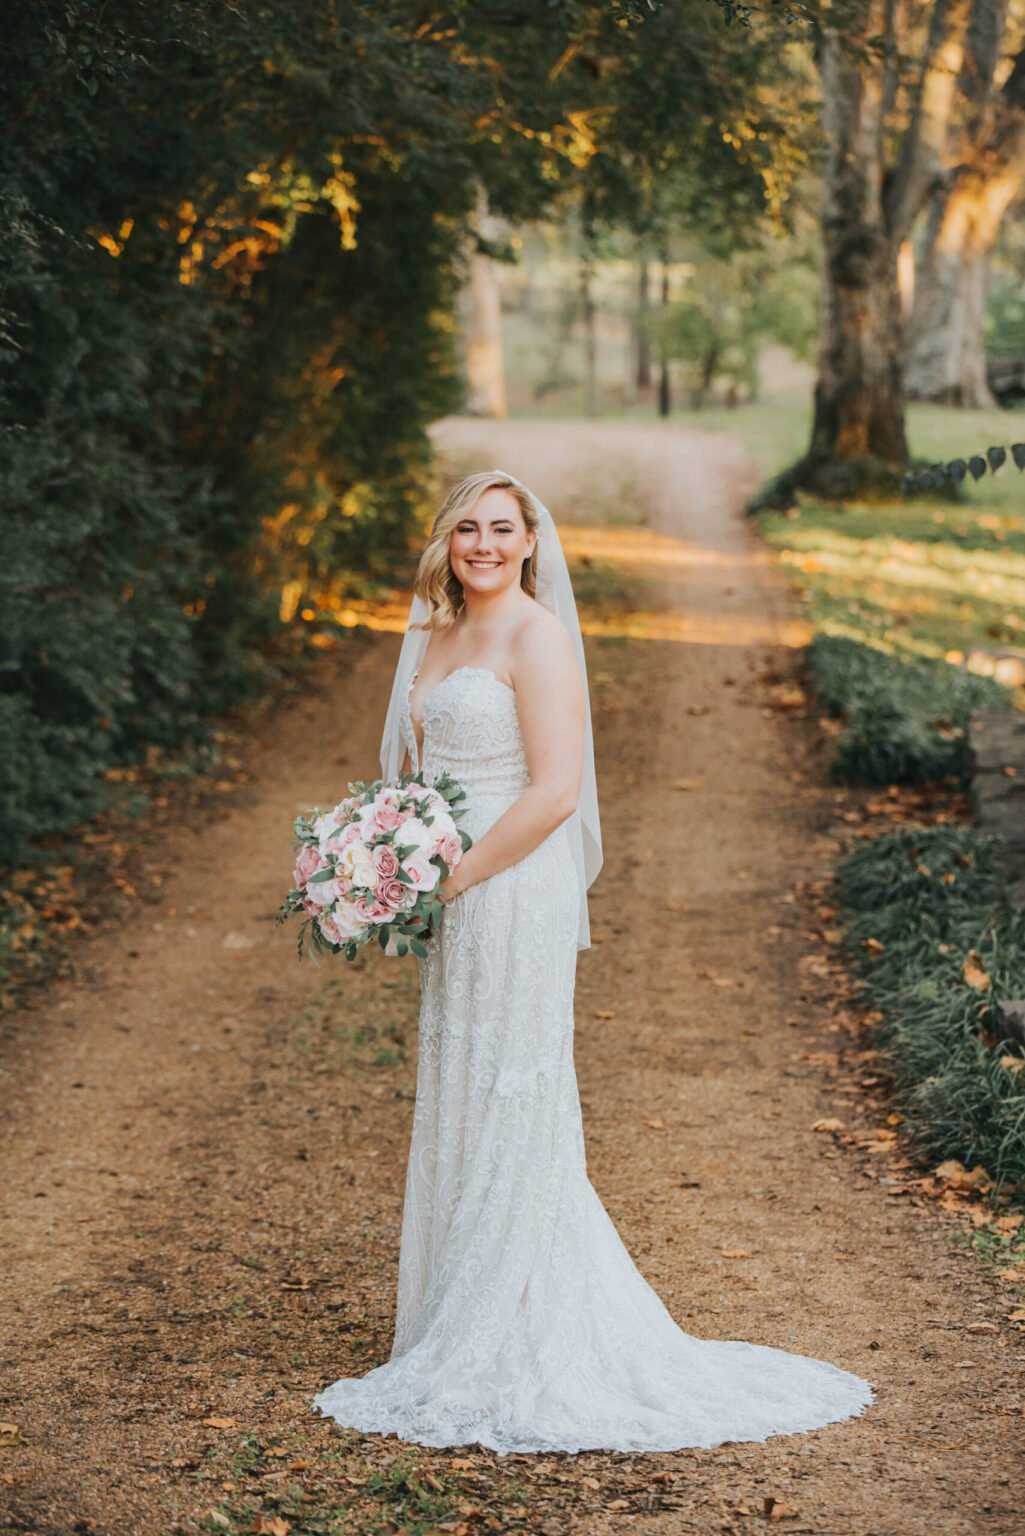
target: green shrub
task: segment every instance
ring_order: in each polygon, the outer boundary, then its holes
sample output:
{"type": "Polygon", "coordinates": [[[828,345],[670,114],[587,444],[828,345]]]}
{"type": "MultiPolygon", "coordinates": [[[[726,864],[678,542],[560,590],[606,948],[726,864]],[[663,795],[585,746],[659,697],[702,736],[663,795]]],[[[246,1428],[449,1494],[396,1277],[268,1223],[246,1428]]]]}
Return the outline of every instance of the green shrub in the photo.
{"type": "Polygon", "coordinates": [[[1010,707],[1010,694],[1002,684],[943,662],[924,659],[907,662],[848,638],[816,635],[809,652],[814,691],[832,715],[844,717],[846,727],[838,743],[832,769],[839,778],[872,786],[894,783],[923,783],[966,773],[966,730],[973,709],[1010,707]]]}
{"type": "Polygon", "coordinates": [[[995,1003],[1025,997],[1025,914],[1011,907],[1004,882],[994,861],[991,840],[967,827],[904,830],[865,845],[843,863],[838,877],[847,912],[849,949],[875,1007],[882,1013],[881,1035],[912,1144],[930,1161],[957,1158],[970,1167],[980,1162],[998,1182],[1025,1182],[1025,1073],[1003,1064],[1019,1047],[1000,1038],[995,1003]],[[969,956],[977,957],[978,968],[990,978],[985,990],[970,984],[964,973],[969,956]]]}

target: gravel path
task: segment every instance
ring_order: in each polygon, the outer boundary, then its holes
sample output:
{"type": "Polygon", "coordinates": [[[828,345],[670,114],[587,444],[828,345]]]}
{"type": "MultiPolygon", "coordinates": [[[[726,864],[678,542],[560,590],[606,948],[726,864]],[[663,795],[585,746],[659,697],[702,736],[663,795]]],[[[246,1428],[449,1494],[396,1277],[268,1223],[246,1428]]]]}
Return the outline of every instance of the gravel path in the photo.
{"type": "Polygon", "coordinates": [[[324,661],[303,697],[248,717],[247,781],[191,820],[172,814],[141,855],[139,916],[78,943],[73,974],[27,1008],[2,1046],[5,1209],[0,1224],[1,1418],[19,1430],[0,1434],[0,1530],[162,1536],[204,1530],[311,1533],[520,1530],[548,1533],[782,1531],[881,1536],[1020,1530],[1022,1338],[1002,1327],[994,1285],[928,1212],[887,1192],[875,1159],[850,1155],[810,1128],[824,1115],[883,1125],[887,1107],[860,1099],[839,1110],[820,1069],[847,1040],[851,1012],[827,1000],[797,894],[827,870],[826,799],[809,778],[808,742],[771,704],[771,679],[787,676],[796,630],[778,577],[739,512],[753,471],[730,440],[656,428],[452,421],[438,427],[440,445],[459,469],[503,464],[581,526],[566,543],[609,580],[634,582],[630,623],[599,616],[589,640],[607,864],[592,895],[596,946],[579,961],[577,1055],[591,1178],[642,1270],[688,1332],[771,1344],[823,1357],[871,1379],[879,1396],[864,1417],[805,1436],[659,1456],[498,1457],[470,1449],[448,1454],[334,1430],[307,1409],[322,1384],[384,1360],[390,1343],[402,1192],[415,1074],[416,972],[375,955],[350,967],[296,965],[290,936],[271,922],[287,876],[290,821],[298,808],[335,797],[341,781],[372,772],[398,636],[362,633],[324,661]]]}

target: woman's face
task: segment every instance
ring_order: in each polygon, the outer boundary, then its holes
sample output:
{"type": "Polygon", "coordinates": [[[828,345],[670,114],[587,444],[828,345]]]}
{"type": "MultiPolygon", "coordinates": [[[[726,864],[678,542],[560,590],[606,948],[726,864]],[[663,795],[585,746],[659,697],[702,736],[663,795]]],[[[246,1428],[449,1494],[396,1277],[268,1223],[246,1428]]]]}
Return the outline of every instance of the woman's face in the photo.
{"type": "Polygon", "coordinates": [[[521,510],[515,498],[506,489],[492,488],[482,493],[469,513],[456,524],[450,535],[449,560],[453,572],[466,593],[492,596],[520,582],[523,562],[532,554],[537,534],[526,527],[521,510]]]}

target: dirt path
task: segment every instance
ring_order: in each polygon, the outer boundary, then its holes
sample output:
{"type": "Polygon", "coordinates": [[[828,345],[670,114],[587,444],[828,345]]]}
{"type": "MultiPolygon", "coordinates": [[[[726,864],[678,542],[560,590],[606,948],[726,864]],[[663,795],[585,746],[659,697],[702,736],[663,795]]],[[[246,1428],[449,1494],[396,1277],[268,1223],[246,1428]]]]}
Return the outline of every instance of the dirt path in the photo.
{"type": "Polygon", "coordinates": [[[844,1024],[820,1009],[794,886],[824,873],[824,799],[796,777],[793,745],[760,677],[786,657],[787,613],[779,582],[738,515],[751,470],[730,442],[656,429],[449,423],[438,433],[458,467],[502,463],[582,523],[600,503],[604,525],[566,538],[607,579],[643,580],[647,617],[589,639],[607,864],[594,891],[595,949],[580,958],[577,1054],[591,1178],[639,1264],[683,1327],[699,1335],[745,1338],[825,1357],[874,1381],[879,1399],[865,1417],[809,1435],[672,1455],[511,1457],[429,1451],[335,1429],[309,1415],[309,1399],[327,1381],[378,1364],[390,1347],[402,1188],[415,1074],[416,972],[375,956],[352,967],[300,968],[272,918],[287,872],[288,825],[297,808],[330,801],[342,780],[372,771],[397,637],[366,636],[325,664],[306,697],[256,724],[247,785],[216,825],[178,828],[150,853],[160,901],[80,950],[76,980],[55,987],[3,1047],[5,1198],[0,1234],[1,1419],[18,1424],[23,1443],[0,1449],[0,1530],[154,1536],[209,1530],[310,1533],[390,1531],[710,1532],[762,1530],[768,1498],[784,1531],[885,1536],[1019,1529],[1021,1339],[968,1329],[998,1316],[992,1286],[977,1266],[951,1251],[942,1230],[810,1130],[818,1117],[837,1113],[816,1066],[844,1024]]]}

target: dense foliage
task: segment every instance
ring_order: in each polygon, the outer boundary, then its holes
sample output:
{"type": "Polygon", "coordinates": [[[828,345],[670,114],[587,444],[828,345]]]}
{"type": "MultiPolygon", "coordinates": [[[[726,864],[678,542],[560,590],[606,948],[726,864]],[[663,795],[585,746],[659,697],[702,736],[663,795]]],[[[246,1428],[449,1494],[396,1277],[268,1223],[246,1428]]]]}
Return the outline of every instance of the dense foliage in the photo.
{"type": "Polygon", "coordinates": [[[916,1148],[932,1161],[956,1157],[968,1167],[981,1163],[996,1181],[1025,1182],[1025,1083],[1020,1044],[1002,1036],[995,1004],[1020,998],[1025,965],[1025,913],[1012,909],[988,839],[963,827],[939,827],[903,831],[863,845],[841,868],[840,882],[849,917],[850,946],[875,1008],[882,1012],[882,1029],[908,1131],[916,1148]]]}
{"type": "Polygon", "coordinates": [[[908,662],[851,639],[818,634],[809,649],[814,690],[829,712],[843,718],[845,727],[837,746],[832,768],[839,778],[871,786],[932,782],[951,774],[961,778],[966,771],[966,729],[974,709],[1006,707],[1011,700],[1007,688],[990,678],[978,676],[943,661],[926,659],[908,662]]]}
{"type": "Polygon", "coordinates": [[[389,577],[428,501],[428,424],[460,399],[452,313],[462,258],[483,188],[495,212],[529,217],[558,195],[585,197],[610,218],[640,218],[651,180],[685,156],[692,197],[751,219],[768,198],[772,137],[756,132],[762,54],[727,35],[715,10],[696,0],[654,10],[623,0],[516,0],[495,12],[458,0],[443,11],[395,0],[274,0],[225,6],[206,0],[12,0],[5,11],[6,56],[0,98],[6,153],[0,176],[0,497],[5,505],[0,726],[10,746],[0,767],[0,861],[13,861],[28,836],[68,826],[95,803],[99,775],[141,752],[201,738],[203,717],[238,695],[260,671],[259,642],[285,620],[340,605],[356,586],[389,577]]]}

